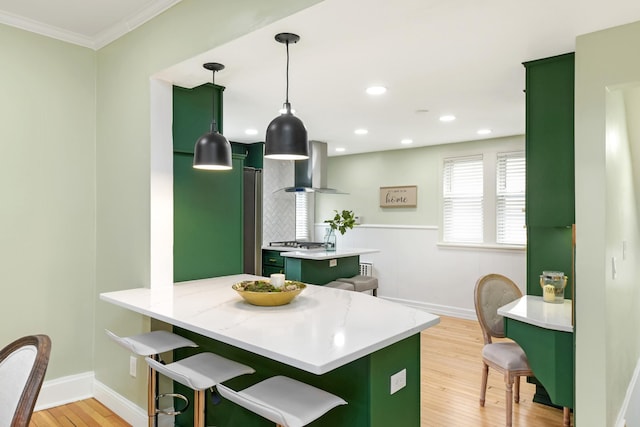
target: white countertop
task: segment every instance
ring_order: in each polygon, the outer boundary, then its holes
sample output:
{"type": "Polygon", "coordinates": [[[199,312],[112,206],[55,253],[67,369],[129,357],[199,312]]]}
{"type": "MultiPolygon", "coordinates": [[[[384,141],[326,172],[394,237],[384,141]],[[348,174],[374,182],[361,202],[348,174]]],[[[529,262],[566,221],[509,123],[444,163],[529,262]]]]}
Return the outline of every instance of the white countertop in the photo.
{"type": "Polygon", "coordinates": [[[279,254],[284,257],[317,260],[324,260],[345,257],[358,256],[364,254],[375,253],[380,251],[376,249],[350,248],[336,248],[336,251],[327,251],[323,249],[307,250],[299,250],[283,252],[279,254]]]}
{"type": "Polygon", "coordinates": [[[526,295],[498,309],[497,313],[505,317],[520,321],[544,328],[554,330],[566,332],[573,332],[573,327],[571,322],[572,304],[572,300],[565,300],[563,304],[548,303],[543,301],[542,297],[529,295],[526,295]]]}
{"type": "Polygon", "coordinates": [[[323,374],[417,333],[440,322],[439,317],[435,315],[361,293],[310,285],[290,304],[278,307],[259,307],[248,304],[231,288],[231,284],[244,280],[252,280],[260,277],[247,275],[236,275],[177,283],[172,287],[158,289],[140,288],[99,294],[100,299],[151,317],[315,374],[323,374]]]}

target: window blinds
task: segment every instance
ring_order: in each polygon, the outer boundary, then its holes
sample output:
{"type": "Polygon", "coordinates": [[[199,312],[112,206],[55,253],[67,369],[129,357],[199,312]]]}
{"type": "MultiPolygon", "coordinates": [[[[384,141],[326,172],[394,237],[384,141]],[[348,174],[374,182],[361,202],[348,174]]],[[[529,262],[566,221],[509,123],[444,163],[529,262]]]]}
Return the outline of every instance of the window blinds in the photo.
{"type": "Polygon", "coordinates": [[[525,190],[526,170],[525,153],[521,152],[499,153],[497,159],[496,222],[497,233],[496,242],[500,244],[526,245],[525,214],[525,190]]]}
{"type": "Polygon", "coordinates": [[[295,192],[295,237],[297,241],[309,241],[310,236],[309,203],[309,193],[303,192],[295,192]]]}
{"type": "Polygon", "coordinates": [[[483,158],[481,154],[476,156],[450,158],[444,160],[443,181],[443,241],[455,243],[483,243],[483,158]]]}

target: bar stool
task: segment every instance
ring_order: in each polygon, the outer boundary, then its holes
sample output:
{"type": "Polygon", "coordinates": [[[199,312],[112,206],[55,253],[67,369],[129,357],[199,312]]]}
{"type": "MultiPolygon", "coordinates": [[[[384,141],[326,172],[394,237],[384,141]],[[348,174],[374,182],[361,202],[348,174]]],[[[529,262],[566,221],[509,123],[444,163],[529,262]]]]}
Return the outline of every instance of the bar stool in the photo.
{"type": "Polygon", "coordinates": [[[370,290],[372,291],[373,296],[377,296],[378,280],[377,278],[372,276],[357,275],[350,278],[341,278],[337,279],[337,281],[349,283],[353,285],[356,292],[362,292],[370,290]]]}
{"type": "MultiPolygon", "coordinates": [[[[158,330],[129,337],[121,337],[108,330],[105,330],[106,334],[118,344],[136,355],[146,357],[152,357],[156,360],[160,361],[160,354],[166,352],[185,347],[198,347],[194,342],[183,337],[167,331],[158,330]]],[[[157,402],[160,397],[158,393],[157,373],[151,368],[148,371],[148,407],[149,427],[153,427],[157,425],[157,417],[158,413],[164,413],[175,416],[176,412],[170,411],[159,411],[157,408],[157,402]]],[[[171,396],[176,397],[181,397],[186,400],[183,396],[171,396]]]]}
{"type": "Polygon", "coordinates": [[[326,287],[340,289],[345,290],[352,291],[356,290],[353,284],[341,281],[332,281],[324,285],[326,287]]]}
{"type": "Polygon", "coordinates": [[[244,374],[250,374],[256,372],[250,367],[209,352],[203,352],[166,365],[162,364],[150,357],[145,359],[151,368],[181,384],[194,390],[194,427],[205,427],[205,397],[206,389],[212,388],[220,383],[244,374]]]}
{"type": "Polygon", "coordinates": [[[276,376],[267,379],[238,392],[231,389],[221,384],[217,386],[219,393],[225,398],[275,423],[279,427],[302,427],[316,420],[335,407],[340,405],[344,405],[348,403],[337,396],[312,386],[284,376],[276,376]]]}

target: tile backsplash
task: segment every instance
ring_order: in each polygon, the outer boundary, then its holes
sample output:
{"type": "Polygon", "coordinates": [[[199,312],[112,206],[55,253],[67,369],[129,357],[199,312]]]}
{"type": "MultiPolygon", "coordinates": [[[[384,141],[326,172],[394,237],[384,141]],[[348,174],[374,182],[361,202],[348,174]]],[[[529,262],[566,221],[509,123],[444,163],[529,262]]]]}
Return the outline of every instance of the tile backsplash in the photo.
{"type": "Polygon", "coordinates": [[[263,245],[267,245],[272,241],[295,240],[295,193],[287,193],[283,191],[274,192],[282,188],[292,186],[294,181],[294,162],[287,160],[274,160],[264,158],[263,183],[263,245]]]}

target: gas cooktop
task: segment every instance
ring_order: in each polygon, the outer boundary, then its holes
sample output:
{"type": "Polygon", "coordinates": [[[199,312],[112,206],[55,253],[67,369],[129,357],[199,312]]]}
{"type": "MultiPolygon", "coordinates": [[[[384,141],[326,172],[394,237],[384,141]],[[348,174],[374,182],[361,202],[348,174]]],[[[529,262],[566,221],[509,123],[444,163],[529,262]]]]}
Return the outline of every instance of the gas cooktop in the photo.
{"type": "Polygon", "coordinates": [[[325,248],[325,244],[322,242],[318,242],[296,241],[282,241],[278,242],[270,242],[268,246],[281,247],[287,247],[301,249],[306,249],[325,248]]]}

